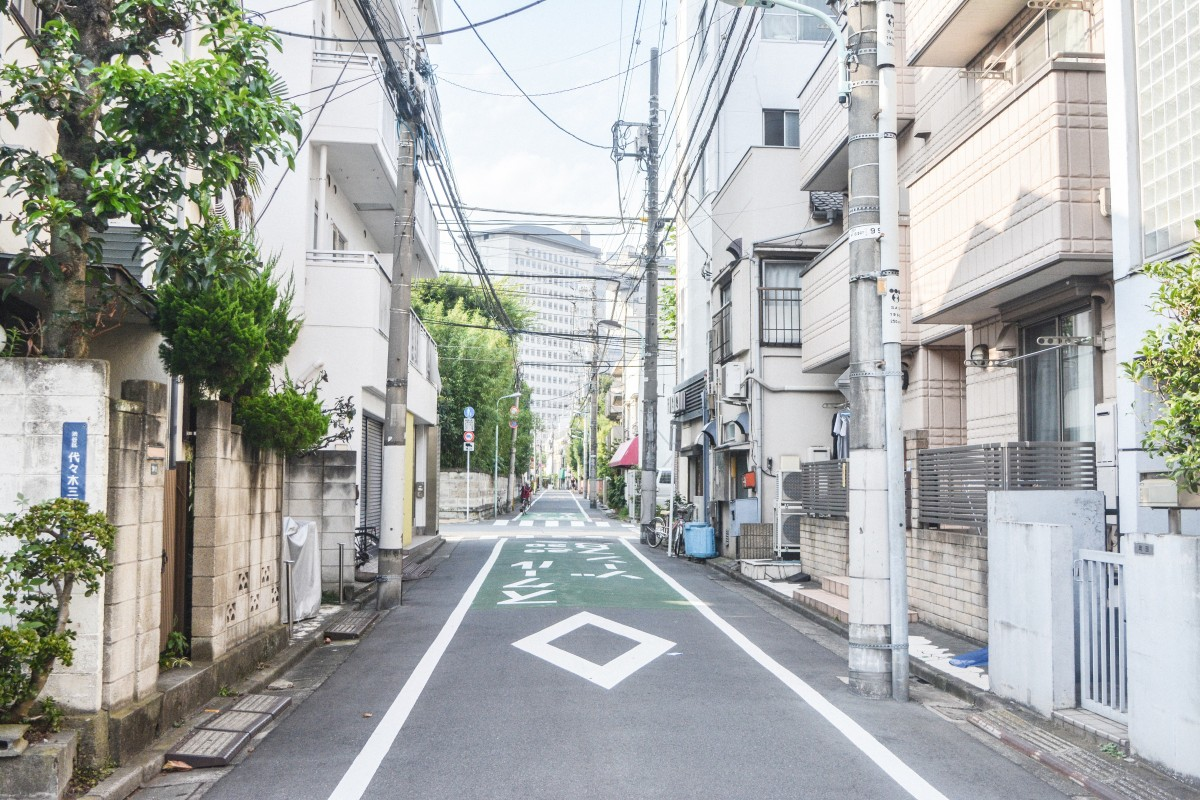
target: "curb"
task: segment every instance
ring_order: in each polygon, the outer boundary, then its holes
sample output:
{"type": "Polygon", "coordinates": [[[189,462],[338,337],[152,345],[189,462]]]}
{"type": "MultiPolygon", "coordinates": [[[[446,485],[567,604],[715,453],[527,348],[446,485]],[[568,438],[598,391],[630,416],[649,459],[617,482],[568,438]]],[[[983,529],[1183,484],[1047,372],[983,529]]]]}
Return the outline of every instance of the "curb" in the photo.
{"type": "MultiPolygon", "coordinates": [[[[163,733],[150,746],[121,766],[111,775],[81,796],[78,800],[124,800],[160,773],[165,762],[165,752],[193,730],[194,725],[185,724],[176,729],[163,733]]],[[[262,690],[289,670],[312,651],[324,640],[324,628],[357,608],[355,603],[334,614],[309,638],[291,644],[274,655],[265,667],[252,673],[237,684],[236,688],[239,694],[251,694],[262,690]]]]}

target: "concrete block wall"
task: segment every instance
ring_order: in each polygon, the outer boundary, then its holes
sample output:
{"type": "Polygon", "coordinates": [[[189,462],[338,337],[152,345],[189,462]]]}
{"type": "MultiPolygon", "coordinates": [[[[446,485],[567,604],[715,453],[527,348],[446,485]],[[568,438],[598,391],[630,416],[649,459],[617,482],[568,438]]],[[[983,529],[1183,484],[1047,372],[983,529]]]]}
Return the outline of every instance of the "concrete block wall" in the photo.
{"type": "MultiPolygon", "coordinates": [[[[85,422],[88,426],[88,460],[84,497],[94,511],[107,511],[109,470],[109,370],[107,362],[96,360],[72,360],[0,358],[0,513],[20,511],[16,496],[21,493],[32,504],[60,496],[63,422],[85,422]]],[[[89,713],[101,709],[104,660],[103,633],[104,619],[103,590],[89,598],[77,591],[71,602],[71,628],[76,631],[74,663],[68,667],[59,665],[49,679],[45,692],[68,709],[89,713]]],[[[10,621],[0,616],[0,625],[10,621]]]]}
{"type": "MultiPolygon", "coordinates": [[[[467,486],[466,471],[442,471],[438,475],[438,518],[448,522],[461,521],[467,518],[467,486]]],[[[491,517],[493,508],[492,474],[477,472],[473,470],[470,476],[470,519],[491,517]]],[[[502,511],[507,499],[507,475],[502,472],[499,476],[497,496],[502,511]]],[[[515,482],[514,495],[519,496],[519,479],[515,482]]]]}
{"type": "Polygon", "coordinates": [[[338,578],[338,544],[344,545],[342,579],[348,585],[354,581],[354,530],[356,524],[358,452],[350,450],[328,450],[288,460],[286,467],[285,513],[296,519],[316,521],[322,554],[322,586],[336,589],[338,578]]]}
{"type": "Polygon", "coordinates": [[[849,530],[847,520],[815,518],[805,519],[801,526],[802,535],[801,559],[804,570],[815,576],[842,576],[847,574],[849,554],[848,545],[849,530]]]}
{"type": "Polygon", "coordinates": [[[907,552],[909,607],[919,613],[920,620],[943,630],[961,634],[981,642],[986,642],[988,637],[987,536],[979,534],[935,529],[918,528],[907,531],[907,552]]]}
{"type": "Polygon", "coordinates": [[[231,424],[231,405],[225,402],[206,401],[198,405],[195,458],[194,526],[193,530],[192,653],[197,661],[213,660],[258,634],[280,624],[280,556],[282,516],[282,460],[278,455],[253,448],[243,441],[240,427],[231,424]]]}
{"type": "Polygon", "coordinates": [[[110,459],[108,517],[119,530],[109,558],[114,566],[105,590],[104,635],[103,706],[110,709],[151,695],[156,689],[160,643],[165,459],[167,435],[167,387],[162,383],[130,380],[122,382],[121,399],[111,401],[110,459]]]}

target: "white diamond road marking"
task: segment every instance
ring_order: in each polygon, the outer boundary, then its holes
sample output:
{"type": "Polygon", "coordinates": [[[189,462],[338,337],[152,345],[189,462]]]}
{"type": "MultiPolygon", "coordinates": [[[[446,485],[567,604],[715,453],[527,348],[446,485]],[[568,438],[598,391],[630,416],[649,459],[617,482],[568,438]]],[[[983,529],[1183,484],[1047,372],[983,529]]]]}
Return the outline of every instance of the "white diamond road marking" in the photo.
{"type": "Polygon", "coordinates": [[[588,612],[582,612],[514,643],[516,647],[606,689],[610,689],[672,648],[675,643],[588,612]],[[599,664],[567,652],[551,644],[554,640],[587,625],[593,626],[636,642],[636,646],[604,664],[599,664]]]}

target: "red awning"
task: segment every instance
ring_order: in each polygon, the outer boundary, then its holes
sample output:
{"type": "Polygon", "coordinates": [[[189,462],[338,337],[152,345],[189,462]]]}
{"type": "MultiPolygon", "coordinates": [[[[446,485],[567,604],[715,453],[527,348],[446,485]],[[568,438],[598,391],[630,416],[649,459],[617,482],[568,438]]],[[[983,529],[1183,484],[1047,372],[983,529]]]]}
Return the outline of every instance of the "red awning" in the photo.
{"type": "Polygon", "coordinates": [[[638,437],[634,436],[632,439],[622,443],[619,447],[614,456],[607,464],[611,467],[618,468],[639,467],[639,452],[638,437]]]}

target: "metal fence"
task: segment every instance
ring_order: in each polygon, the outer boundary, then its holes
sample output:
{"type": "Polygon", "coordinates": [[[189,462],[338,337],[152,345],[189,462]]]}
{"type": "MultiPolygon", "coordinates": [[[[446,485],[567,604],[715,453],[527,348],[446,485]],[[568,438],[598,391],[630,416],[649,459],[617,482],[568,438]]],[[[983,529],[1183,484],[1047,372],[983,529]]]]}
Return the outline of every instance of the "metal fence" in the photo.
{"type": "Polygon", "coordinates": [[[1094,490],[1096,486],[1095,445],[1091,442],[1015,442],[1003,444],[987,444],[923,450],[917,452],[917,525],[921,527],[946,525],[985,529],[987,525],[987,495],[989,491],[1012,490],[1094,490]]]}
{"type": "Polygon", "coordinates": [[[784,496],[779,499],[788,506],[790,513],[800,513],[806,516],[833,517],[846,518],[848,506],[847,476],[848,460],[802,462],[799,470],[785,476],[784,496]]]}
{"type": "Polygon", "coordinates": [[[1123,555],[1100,551],[1080,550],[1074,568],[1078,591],[1078,646],[1081,707],[1127,725],[1128,700],[1127,651],[1123,555]]]}

